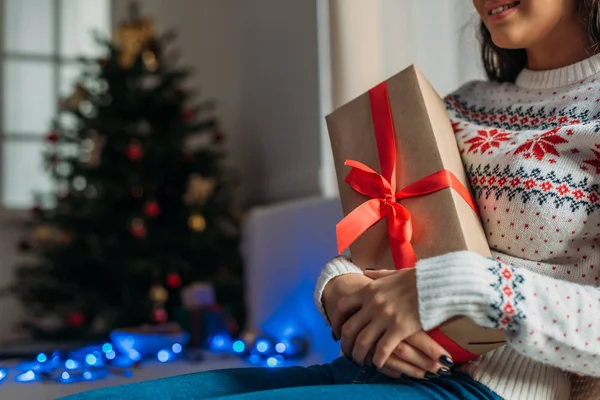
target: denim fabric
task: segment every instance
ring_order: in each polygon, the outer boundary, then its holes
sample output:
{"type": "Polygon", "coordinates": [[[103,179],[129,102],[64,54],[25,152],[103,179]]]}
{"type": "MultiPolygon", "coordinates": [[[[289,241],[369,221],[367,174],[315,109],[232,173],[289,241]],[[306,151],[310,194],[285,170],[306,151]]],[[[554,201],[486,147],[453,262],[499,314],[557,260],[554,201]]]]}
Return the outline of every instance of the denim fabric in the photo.
{"type": "Polygon", "coordinates": [[[218,398],[220,400],[270,400],[279,399],[302,400],[371,400],[500,400],[502,399],[484,386],[474,381],[464,374],[456,373],[451,377],[435,379],[430,381],[411,379],[391,379],[381,374],[372,368],[358,366],[346,358],[339,358],[332,363],[307,367],[265,368],[248,368],[210,371],[87,392],[67,397],[63,400],[136,400],[149,399],[172,400],[201,400],[218,398]]]}

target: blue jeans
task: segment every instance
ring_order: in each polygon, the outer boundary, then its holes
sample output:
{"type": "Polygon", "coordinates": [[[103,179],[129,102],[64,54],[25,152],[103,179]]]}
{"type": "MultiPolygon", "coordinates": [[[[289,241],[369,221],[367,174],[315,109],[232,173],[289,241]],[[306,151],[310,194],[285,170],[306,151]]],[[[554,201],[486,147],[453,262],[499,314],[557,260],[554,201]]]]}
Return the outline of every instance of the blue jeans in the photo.
{"type": "Polygon", "coordinates": [[[344,358],[339,358],[332,363],[307,367],[267,368],[249,368],[209,371],[82,393],[65,398],[64,400],[136,400],[149,399],[172,400],[201,400],[218,398],[220,400],[265,400],[284,399],[297,400],[414,400],[501,400],[501,398],[484,386],[474,381],[464,374],[456,373],[451,377],[427,381],[412,379],[391,379],[368,367],[361,367],[344,358]]]}

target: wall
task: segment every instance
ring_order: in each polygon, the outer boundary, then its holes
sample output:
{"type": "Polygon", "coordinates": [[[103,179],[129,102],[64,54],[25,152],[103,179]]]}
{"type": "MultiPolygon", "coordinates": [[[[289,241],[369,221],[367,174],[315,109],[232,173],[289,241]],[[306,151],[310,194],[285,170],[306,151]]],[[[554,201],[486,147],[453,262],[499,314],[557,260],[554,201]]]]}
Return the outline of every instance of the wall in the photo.
{"type": "MultiPolygon", "coordinates": [[[[218,113],[230,138],[231,155],[243,178],[242,196],[252,203],[286,199],[319,194],[320,138],[320,106],[317,23],[317,5],[316,1],[246,0],[141,0],[142,9],[156,18],[162,28],[174,28],[179,35],[174,47],[181,48],[181,64],[194,66],[196,74],[189,80],[189,86],[201,88],[203,96],[216,98],[219,102],[218,113]]],[[[115,4],[115,21],[127,15],[127,2],[118,0],[115,4]]]]}

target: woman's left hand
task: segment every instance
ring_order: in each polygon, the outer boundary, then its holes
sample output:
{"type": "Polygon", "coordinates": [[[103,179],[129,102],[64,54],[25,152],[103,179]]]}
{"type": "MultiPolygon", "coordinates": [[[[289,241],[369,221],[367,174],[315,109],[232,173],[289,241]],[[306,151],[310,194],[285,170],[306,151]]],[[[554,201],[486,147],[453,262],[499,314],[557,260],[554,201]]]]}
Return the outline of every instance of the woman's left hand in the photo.
{"type": "MultiPolygon", "coordinates": [[[[401,343],[422,329],[419,317],[418,304],[418,298],[415,268],[395,271],[387,271],[383,277],[374,270],[373,274],[378,278],[368,284],[362,289],[341,299],[339,306],[344,311],[359,310],[342,325],[341,341],[344,354],[351,355],[355,362],[363,365],[369,352],[375,349],[372,359],[373,364],[378,368],[382,368],[388,359],[401,343]]],[[[365,275],[369,276],[370,271],[366,271],[365,275]]]]}

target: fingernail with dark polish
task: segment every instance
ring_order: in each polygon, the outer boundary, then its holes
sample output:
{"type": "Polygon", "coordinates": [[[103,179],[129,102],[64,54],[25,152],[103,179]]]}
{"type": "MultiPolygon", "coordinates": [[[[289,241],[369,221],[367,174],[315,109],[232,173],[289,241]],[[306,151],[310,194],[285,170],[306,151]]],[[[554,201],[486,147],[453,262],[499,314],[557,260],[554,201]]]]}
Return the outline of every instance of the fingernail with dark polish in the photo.
{"type": "Polygon", "coordinates": [[[365,270],[369,271],[373,271],[376,269],[372,268],[367,268],[365,270]]]}
{"type": "Polygon", "coordinates": [[[447,356],[443,355],[445,356],[441,356],[439,360],[442,364],[448,367],[450,367],[454,366],[454,363],[452,359],[447,356]]]}
{"type": "Polygon", "coordinates": [[[439,378],[439,376],[430,372],[426,372],[425,374],[425,378],[428,379],[434,379],[439,378]]]}
{"type": "Polygon", "coordinates": [[[450,376],[451,374],[450,370],[447,368],[440,368],[437,372],[439,375],[444,376],[450,376]]]}

